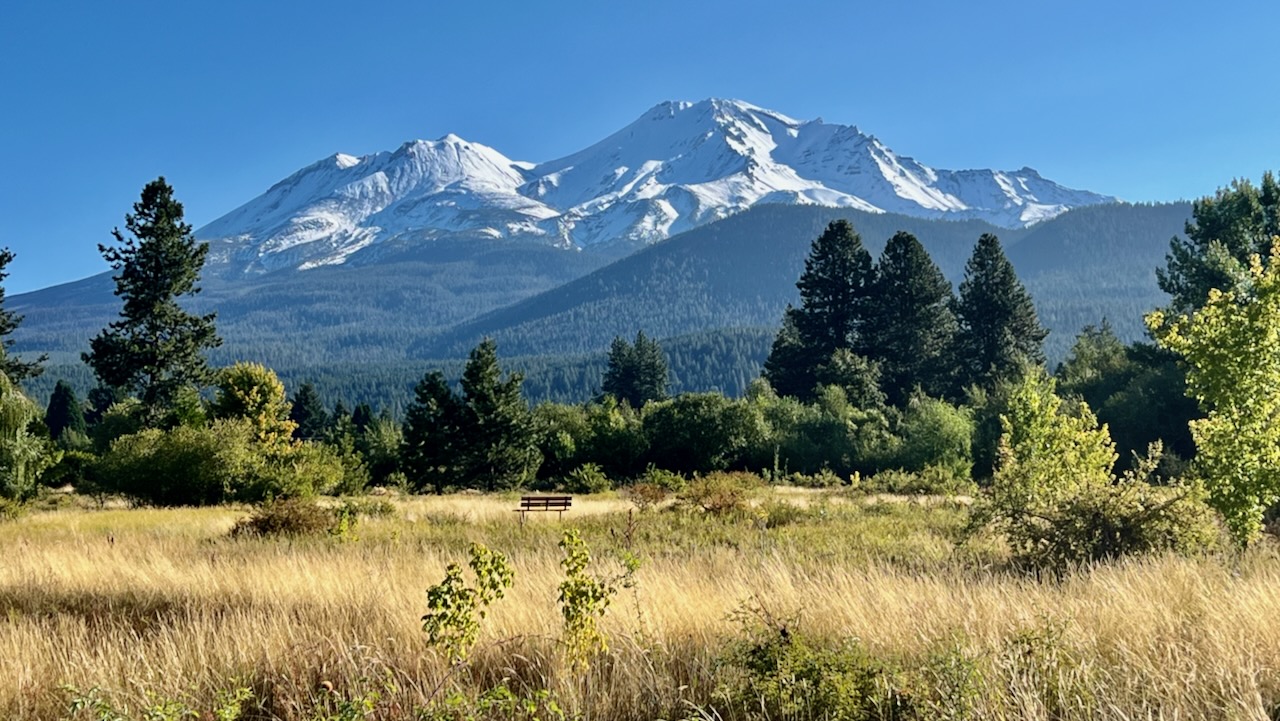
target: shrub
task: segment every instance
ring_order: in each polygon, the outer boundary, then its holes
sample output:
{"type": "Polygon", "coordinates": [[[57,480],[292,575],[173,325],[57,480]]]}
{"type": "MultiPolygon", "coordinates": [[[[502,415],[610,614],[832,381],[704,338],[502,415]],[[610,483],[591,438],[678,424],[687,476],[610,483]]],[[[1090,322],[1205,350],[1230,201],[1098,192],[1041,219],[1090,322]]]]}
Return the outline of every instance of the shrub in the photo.
{"type": "Polygon", "coordinates": [[[954,407],[943,401],[925,397],[916,397],[910,401],[897,430],[903,441],[898,454],[898,464],[905,470],[919,472],[931,467],[939,467],[947,470],[953,478],[968,478],[973,463],[972,442],[975,429],[972,412],[967,409],[954,407]]]}
{"type": "Polygon", "coordinates": [[[1207,495],[1202,486],[1194,484],[1159,487],[1145,482],[1134,474],[1155,469],[1158,457],[1143,462],[1138,471],[1129,473],[1114,484],[1085,493],[1072,494],[1036,517],[1011,526],[1007,531],[1015,562],[1025,567],[1060,572],[1077,565],[1148,553],[1168,551],[1186,554],[1218,545],[1224,535],[1216,515],[1206,502],[1207,495]]]}
{"type": "Polygon", "coordinates": [[[777,528],[802,521],[809,516],[809,511],[796,505],[774,498],[770,498],[761,504],[756,510],[756,515],[766,528],[777,528]]]}
{"type": "Polygon", "coordinates": [[[1214,543],[1216,532],[1203,489],[1193,484],[1161,489],[1148,483],[1158,467],[1162,447],[1154,443],[1146,458],[1119,480],[1110,475],[1116,456],[1106,426],[1100,427],[1084,403],[1068,414],[1054,391],[1053,380],[1032,372],[1013,387],[1002,423],[1005,433],[1000,442],[1001,455],[987,503],[977,509],[972,522],[974,526],[992,523],[1007,537],[1016,564],[1057,573],[1071,566],[1134,554],[1161,551],[1187,552],[1214,543]]]}
{"type": "Polygon", "coordinates": [[[844,485],[844,481],[833,471],[829,468],[824,467],[814,473],[809,475],[798,473],[791,474],[784,479],[787,484],[807,488],[829,489],[844,485]]]}
{"type": "Polygon", "coordinates": [[[730,399],[718,393],[687,393],[670,400],[647,404],[643,412],[643,429],[649,444],[649,456],[652,462],[682,473],[708,472],[727,469],[739,464],[750,450],[762,444],[767,436],[767,427],[758,408],[747,402],[730,399]]]}
{"type": "Polygon", "coordinates": [[[715,692],[719,718],[822,719],[833,721],[859,721],[872,718],[905,718],[902,699],[896,690],[892,670],[869,654],[853,638],[836,645],[822,643],[798,631],[789,623],[766,618],[764,623],[747,628],[746,638],[735,643],[723,660],[715,692]]]}
{"type": "Polygon", "coordinates": [[[237,522],[231,532],[232,537],[253,536],[265,537],[284,536],[290,537],[329,534],[335,527],[337,519],[333,511],[320,506],[313,499],[295,498],[269,500],[256,508],[252,515],[237,522]]]}
{"type": "Polygon", "coordinates": [[[868,478],[860,479],[859,490],[870,493],[883,493],[905,495],[955,495],[974,492],[977,486],[968,479],[967,472],[962,476],[957,476],[952,468],[947,467],[929,466],[918,472],[912,472],[894,469],[882,471],[868,478]]]}
{"type": "Polygon", "coordinates": [[[656,484],[644,482],[640,482],[627,486],[625,494],[642,512],[663,502],[668,497],[669,493],[665,488],[656,484]]]}
{"type": "Polygon", "coordinates": [[[570,493],[581,494],[603,493],[613,489],[613,484],[601,469],[599,465],[594,463],[585,463],[570,471],[563,481],[562,485],[565,491],[570,493]]]}
{"type": "Polygon", "coordinates": [[[743,472],[716,472],[700,477],[695,477],[679,495],[680,501],[714,515],[722,515],[745,510],[752,495],[764,485],[762,479],[754,474],[743,472]]]}
{"type": "Polygon", "coordinates": [[[675,472],[659,468],[650,463],[643,473],[636,479],[636,483],[644,483],[656,486],[670,492],[678,492],[685,488],[688,482],[684,476],[675,472]]]}
{"type": "Polygon", "coordinates": [[[104,491],[121,493],[141,502],[163,506],[216,504],[229,501],[256,502],[279,496],[306,496],[333,490],[342,478],[342,466],[331,451],[318,444],[289,445],[267,448],[256,442],[256,430],[249,420],[227,419],[214,422],[207,427],[180,426],[166,431],[149,429],[118,438],[95,467],[94,474],[104,491]]]}

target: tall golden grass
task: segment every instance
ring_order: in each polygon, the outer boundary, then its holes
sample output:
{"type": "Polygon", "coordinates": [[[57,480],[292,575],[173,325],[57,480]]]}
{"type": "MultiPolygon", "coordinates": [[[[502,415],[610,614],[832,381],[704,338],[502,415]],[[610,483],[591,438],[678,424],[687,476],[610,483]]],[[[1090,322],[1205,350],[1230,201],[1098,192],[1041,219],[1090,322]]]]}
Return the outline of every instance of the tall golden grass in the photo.
{"type": "Polygon", "coordinates": [[[397,517],[361,521],[356,541],[231,539],[227,530],[246,512],[229,509],[58,511],[35,513],[0,527],[5,560],[0,566],[0,719],[68,719],[69,687],[100,690],[117,708],[142,709],[158,698],[179,699],[196,709],[211,709],[219,692],[242,685],[254,691],[254,718],[311,719],[328,697],[378,692],[375,718],[409,718],[453,688],[479,690],[507,677],[515,689],[549,689],[575,716],[606,720],[735,716],[714,698],[726,648],[744,633],[734,613],[746,604],[785,619],[811,639],[855,639],[877,657],[908,662],[952,648],[982,671],[969,703],[975,719],[1271,719],[1280,701],[1280,561],[1264,550],[1240,559],[1152,558],[1085,569],[1062,580],[1042,580],[990,570],[999,548],[955,549],[954,540],[965,511],[952,505],[812,505],[804,518],[777,529],[751,518],[728,521],[660,511],[629,517],[622,499],[579,500],[562,522],[545,513],[521,527],[509,499],[461,496],[401,501],[397,517]],[[582,528],[603,573],[616,568],[607,551],[627,544],[645,558],[635,589],[619,592],[605,619],[611,647],[584,675],[567,666],[558,649],[559,531],[570,524],[582,528]],[[463,561],[471,540],[508,554],[518,576],[508,596],[493,606],[470,667],[452,675],[421,632],[426,587],[439,581],[448,562],[463,561]]]}

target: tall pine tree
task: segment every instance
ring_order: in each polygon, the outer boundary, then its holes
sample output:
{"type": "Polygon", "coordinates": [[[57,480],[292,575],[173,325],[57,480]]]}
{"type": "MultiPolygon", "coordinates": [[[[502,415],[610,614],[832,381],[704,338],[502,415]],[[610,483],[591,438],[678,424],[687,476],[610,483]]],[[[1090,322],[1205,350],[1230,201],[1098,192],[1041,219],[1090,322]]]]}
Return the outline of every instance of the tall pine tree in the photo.
{"type": "Polygon", "coordinates": [[[65,432],[72,431],[82,436],[86,435],[86,424],[83,407],[77,398],[73,388],[64,380],[59,380],[56,384],[49,401],[44,420],[51,438],[55,440],[61,440],[65,432]]]}
{"type": "Polygon", "coordinates": [[[662,400],[667,397],[669,371],[666,358],[659,342],[647,338],[641,330],[636,336],[634,343],[630,344],[620,337],[615,337],[611,347],[602,385],[602,393],[610,395],[621,401],[626,401],[633,409],[641,409],[646,402],[662,400]]]}
{"type": "Polygon", "coordinates": [[[869,356],[879,364],[882,388],[889,403],[901,407],[917,387],[935,398],[950,390],[952,350],[956,332],[956,321],[951,309],[954,300],[950,284],[917,239],[909,233],[899,232],[889,240],[878,262],[864,332],[869,356]]]}
{"type": "Polygon", "coordinates": [[[532,415],[520,391],[523,375],[511,372],[504,380],[497,358],[496,343],[491,339],[486,339],[471,352],[461,380],[461,387],[468,412],[464,427],[465,439],[463,454],[468,480],[478,484],[486,491],[520,488],[533,479],[542,458],[537,446],[532,415]]]}
{"type": "Polygon", "coordinates": [[[425,375],[415,389],[415,398],[406,411],[400,450],[400,465],[411,487],[417,491],[429,489],[440,495],[450,485],[461,485],[463,480],[463,447],[466,441],[466,407],[449,386],[443,375],[438,370],[425,375]]]}
{"type": "Polygon", "coordinates": [[[1000,379],[1018,375],[1027,363],[1040,364],[1044,362],[1043,341],[1049,332],[1041,327],[1031,298],[1003,252],[998,238],[992,234],[982,234],[966,267],[955,308],[955,316],[959,326],[956,341],[957,392],[971,385],[989,389],[1000,379]]]}
{"type": "Polygon", "coordinates": [[[873,275],[872,259],[848,220],[836,220],[814,241],[797,285],[802,303],[798,308],[788,308],[783,319],[783,325],[765,364],[764,376],[780,394],[812,399],[818,382],[818,370],[830,363],[834,352],[843,349],[862,356],[867,350],[862,332],[873,275]]]}
{"type": "Polygon", "coordinates": [[[179,305],[179,298],[199,293],[198,281],[208,250],[208,244],[195,242],[191,226],[183,221],[183,205],[173,198],[173,190],[162,177],[146,185],[125,222],[129,237],[114,229],[115,246],[99,245],[99,250],[117,274],[113,276],[116,286],[115,294],[124,300],[120,317],[90,341],[90,351],[82,356],[104,385],[137,394],[150,424],[162,421],[183,388],[206,386],[214,377],[203,354],[221,344],[214,326],[215,314],[199,316],[188,313],[179,305]]]}
{"type": "Polygon", "coordinates": [[[48,360],[48,355],[42,355],[34,361],[24,361],[12,354],[14,341],[11,336],[24,317],[3,308],[5,297],[3,282],[9,275],[7,268],[16,256],[7,247],[0,250],[0,340],[0,369],[13,383],[20,383],[25,380],[37,377],[43,372],[43,363],[48,360]]]}
{"type": "Polygon", "coordinates": [[[295,423],[294,437],[301,440],[317,440],[323,438],[329,424],[328,412],[313,384],[309,383],[302,383],[292,399],[289,419],[295,423]]]}

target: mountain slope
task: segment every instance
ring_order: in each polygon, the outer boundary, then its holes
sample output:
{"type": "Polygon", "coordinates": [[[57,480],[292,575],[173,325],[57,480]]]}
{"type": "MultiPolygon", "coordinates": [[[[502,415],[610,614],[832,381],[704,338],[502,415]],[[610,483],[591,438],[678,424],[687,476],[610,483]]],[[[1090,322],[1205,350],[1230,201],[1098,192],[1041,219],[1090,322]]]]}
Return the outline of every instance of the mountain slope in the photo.
{"type": "Polygon", "coordinates": [[[1059,186],[1030,169],[941,171],[894,152],[854,127],[799,120],[740,101],[711,99],[695,103],[663,102],[620,131],[576,153],[538,165],[511,160],[493,148],[449,135],[437,141],[413,141],[395,151],[359,157],[337,154],[298,171],[248,203],[196,231],[199,238],[212,242],[212,268],[228,277],[286,269],[306,270],[330,264],[379,262],[381,243],[407,247],[444,239],[478,241],[510,239],[563,248],[646,245],[762,204],[816,205],[935,218],[984,220],[1000,227],[1021,228],[1053,217],[1070,208],[1110,202],[1113,198],[1059,186]]]}
{"type": "Polygon", "coordinates": [[[776,326],[787,303],[799,302],[795,284],[812,241],[833,218],[849,218],[875,256],[894,232],[903,229],[916,235],[952,283],[958,286],[975,241],[984,232],[996,233],[1035,300],[1043,323],[1053,331],[1046,346],[1051,357],[1061,359],[1080,328],[1106,317],[1126,339],[1142,337],[1141,315],[1165,300],[1154,282],[1154,268],[1161,264],[1169,241],[1191,214],[1188,203],[1156,206],[1110,205],[1072,211],[1030,229],[1000,229],[979,221],[950,222],[836,209],[775,206],[761,207],[670,239],[562,286],[474,319],[441,336],[416,343],[409,354],[423,358],[456,356],[487,335],[512,354],[590,353],[604,348],[615,335],[629,336],[639,329],[659,338],[727,327],[776,326]]]}

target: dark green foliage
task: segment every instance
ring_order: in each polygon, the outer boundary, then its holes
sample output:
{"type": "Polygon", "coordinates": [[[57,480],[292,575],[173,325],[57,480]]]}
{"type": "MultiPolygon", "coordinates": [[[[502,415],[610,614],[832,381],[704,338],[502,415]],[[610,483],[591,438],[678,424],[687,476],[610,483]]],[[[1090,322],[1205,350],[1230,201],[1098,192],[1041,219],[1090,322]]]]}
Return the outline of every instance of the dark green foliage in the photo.
{"type": "Polygon", "coordinates": [[[952,348],[956,331],[956,323],[951,307],[954,301],[950,284],[917,239],[909,233],[898,232],[889,240],[877,264],[864,331],[867,352],[879,365],[882,388],[889,404],[902,406],[917,388],[932,396],[940,396],[951,388],[952,348]]]}
{"type": "Polygon", "coordinates": [[[523,376],[515,372],[504,379],[497,359],[496,343],[487,339],[471,352],[460,383],[468,412],[466,416],[465,431],[464,459],[468,481],[488,491],[522,487],[532,480],[541,460],[536,447],[531,413],[520,392],[523,376]]]}
{"type": "Polygon", "coordinates": [[[1184,462],[1193,458],[1195,449],[1187,423],[1202,416],[1195,400],[1187,396],[1185,373],[1174,354],[1147,343],[1123,345],[1105,321],[1101,327],[1088,326],[1079,335],[1068,359],[1055,372],[1062,396],[1081,400],[1096,410],[1099,421],[1107,424],[1119,452],[1118,468],[1126,468],[1154,442],[1161,441],[1164,448],[1160,476],[1177,476],[1184,462]]]}
{"type": "Polygon", "coordinates": [[[686,394],[647,406],[643,418],[644,433],[649,445],[646,459],[659,467],[685,474],[700,473],[739,467],[748,452],[764,442],[767,432],[762,415],[747,402],[731,400],[718,393],[686,394]]]}
{"type": "Polygon", "coordinates": [[[415,390],[415,399],[406,412],[400,456],[400,463],[411,488],[418,492],[429,488],[438,494],[451,485],[462,485],[464,430],[467,425],[466,406],[454,393],[441,373],[434,370],[425,376],[415,390]]]}
{"type": "Polygon", "coordinates": [[[12,311],[4,309],[5,293],[3,282],[9,275],[7,268],[16,255],[6,247],[0,250],[0,370],[13,382],[19,384],[28,379],[38,377],[43,371],[43,364],[48,358],[48,354],[42,354],[33,361],[24,361],[12,353],[15,340],[11,337],[23,320],[23,316],[12,311]]]}
{"type": "Polygon", "coordinates": [[[413,488],[431,487],[438,493],[451,484],[490,491],[523,487],[534,478],[542,458],[538,448],[533,416],[520,393],[522,376],[516,372],[503,379],[494,341],[486,340],[472,351],[461,380],[462,396],[457,396],[439,371],[430,372],[418,386],[414,403],[407,412],[404,426],[401,464],[413,488]]]}
{"type": "Polygon", "coordinates": [[[1185,238],[1174,237],[1170,242],[1165,268],[1156,271],[1160,288],[1171,296],[1171,310],[1177,313],[1189,312],[1203,305],[1211,288],[1229,290],[1247,267],[1251,255],[1259,255],[1265,260],[1269,257],[1273,238],[1280,235],[1280,186],[1271,172],[1265,172],[1259,188],[1246,179],[1233,181],[1229,188],[1220,188],[1215,195],[1195,201],[1192,206],[1192,219],[1185,224],[1185,238]]]}
{"type": "Polygon", "coordinates": [[[780,328],[772,344],[769,355],[764,364],[762,375],[767,379],[774,390],[782,396],[797,398],[806,397],[818,384],[816,373],[817,365],[811,365],[811,353],[805,346],[797,326],[798,309],[788,305],[784,311],[780,328]]]}
{"type": "Polygon", "coordinates": [[[84,436],[87,432],[83,408],[70,385],[59,379],[50,398],[44,419],[45,423],[53,440],[60,440],[67,431],[84,436]]]}
{"type": "Polygon", "coordinates": [[[887,400],[881,389],[881,371],[879,363],[871,360],[848,349],[843,348],[837,350],[825,361],[816,368],[815,376],[818,388],[829,386],[841,389],[850,403],[858,407],[867,409],[882,408],[887,400]]]}
{"type": "Polygon", "coordinates": [[[127,238],[118,229],[112,230],[117,246],[99,245],[100,252],[115,271],[116,294],[124,301],[120,317],[89,342],[91,350],[81,356],[105,386],[124,389],[137,395],[150,422],[159,422],[184,386],[205,386],[213,377],[203,353],[222,344],[214,328],[215,313],[200,316],[187,313],[178,303],[179,298],[200,292],[197,284],[209,245],[195,242],[190,225],[183,222],[183,206],[173,198],[172,188],[161,177],[143,187],[141,200],[133,205],[134,212],[126,215],[127,238]]]}
{"type": "Polygon", "coordinates": [[[867,299],[874,279],[871,257],[847,220],[836,220],[814,241],[797,285],[801,303],[799,307],[786,309],[783,328],[765,365],[764,375],[779,393],[812,399],[818,380],[819,368],[832,363],[833,354],[842,349],[858,354],[865,352],[866,343],[862,333],[868,308],[867,299]]]}
{"type": "Polygon", "coordinates": [[[363,433],[369,426],[374,421],[375,417],[372,407],[366,402],[362,402],[357,405],[351,416],[352,423],[357,433],[363,433]]]}
{"type": "Polygon", "coordinates": [[[612,396],[636,409],[642,408],[648,402],[667,398],[669,368],[661,346],[657,341],[647,338],[641,330],[636,336],[633,344],[628,344],[622,337],[616,337],[611,346],[602,383],[602,393],[612,396]]]}
{"type": "Polygon", "coordinates": [[[1044,363],[1043,342],[1048,332],[1040,326],[1032,300],[1003,252],[997,237],[992,234],[982,234],[966,267],[955,308],[955,316],[959,327],[956,339],[956,366],[959,373],[957,392],[971,385],[989,389],[999,380],[1017,372],[1024,363],[1044,363]]]}
{"type": "Polygon", "coordinates": [[[291,403],[290,420],[297,424],[294,434],[295,438],[306,440],[316,440],[322,438],[329,425],[329,415],[313,384],[308,382],[300,385],[291,403]]]}

